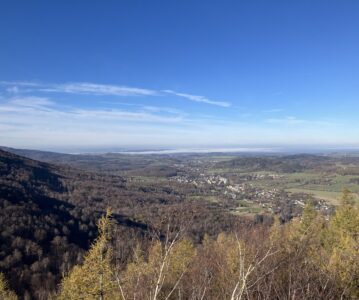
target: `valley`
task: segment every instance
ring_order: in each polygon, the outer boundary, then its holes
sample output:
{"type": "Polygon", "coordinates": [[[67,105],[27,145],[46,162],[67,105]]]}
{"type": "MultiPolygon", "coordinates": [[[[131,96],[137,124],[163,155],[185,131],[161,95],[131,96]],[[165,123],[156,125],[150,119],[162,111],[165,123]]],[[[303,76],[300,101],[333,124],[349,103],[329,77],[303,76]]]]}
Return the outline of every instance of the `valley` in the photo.
{"type": "Polygon", "coordinates": [[[96,224],[99,217],[110,207],[117,224],[117,237],[114,248],[117,260],[124,265],[132,256],[132,252],[137,243],[145,245],[155,237],[162,239],[170,223],[174,231],[185,227],[185,235],[196,244],[200,244],[205,236],[215,237],[222,232],[232,232],[239,228],[252,228],[255,224],[269,228],[276,216],[283,224],[299,217],[309,200],[321,215],[328,217],[333,214],[340,200],[343,188],[349,188],[356,203],[359,198],[359,156],[258,154],[211,154],[129,155],[112,153],[75,155],[3,148],[0,152],[0,227],[1,231],[0,268],[17,294],[36,299],[46,299],[56,289],[62,274],[68,272],[74,264],[81,263],[84,254],[98,234],[96,224]]]}

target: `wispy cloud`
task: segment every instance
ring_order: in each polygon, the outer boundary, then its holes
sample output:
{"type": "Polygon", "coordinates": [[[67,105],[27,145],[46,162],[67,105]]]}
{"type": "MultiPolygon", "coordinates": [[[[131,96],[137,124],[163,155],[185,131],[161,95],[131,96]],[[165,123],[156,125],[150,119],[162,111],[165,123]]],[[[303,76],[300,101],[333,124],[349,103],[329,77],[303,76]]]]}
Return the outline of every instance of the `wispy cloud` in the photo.
{"type": "MultiPolygon", "coordinates": [[[[49,84],[48,83],[24,82],[0,82],[0,143],[8,146],[58,149],[64,146],[70,147],[77,146],[86,147],[91,146],[104,147],[136,145],[140,146],[177,145],[189,145],[193,147],[200,145],[257,145],[282,144],[349,143],[357,140],[359,124],[333,119],[343,124],[339,124],[329,119],[321,119],[322,115],[314,120],[287,115],[283,118],[281,114],[265,115],[263,109],[256,109],[256,113],[238,115],[236,106],[232,106],[233,114],[222,115],[215,110],[212,117],[205,111],[191,110],[190,105],[187,112],[171,106],[169,97],[181,97],[194,102],[222,107],[231,107],[231,102],[215,101],[206,97],[168,90],[150,90],[138,88],[88,83],[49,84]],[[128,97],[105,97],[108,96],[141,96],[135,101],[129,101],[128,97]],[[79,97],[78,94],[101,95],[98,97],[79,97]],[[162,97],[154,101],[150,98],[143,101],[143,96],[154,97],[162,97]]],[[[280,108],[274,107],[267,112],[281,112],[280,108]]]]}
{"type": "Polygon", "coordinates": [[[263,110],[264,113],[277,113],[282,112],[285,110],[281,108],[272,108],[274,109],[263,110]]]}
{"type": "Polygon", "coordinates": [[[136,112],[122,110],[116,109],[111,110],[103,109],[89,110],[91,109],[79,109],[68,112],[82,118],[95,119],[99,120],[100,119],[104,120],[123,121],[143,122],[158,123],[177,123],[182,120],[182,116],[164,116],[162,115],[143,112],[136,111],[136,112]]]}
{"type": "Polygon", "coordinates": [[[47,98],[39,97],[24,97],[20,98],[11,98],[0,106],[0,115],[2,120],[10,120],[11,118],[15,118],[20,121],[23,121],[26,117],[31,119],[32,124],[37,124],[39,118],[46,120],[62,118],[66,120],[75,118],[79,120],[96,122],[100,120],[109,120],[114,122],[118,121],[119,122],[129,121],[147,123],[177,123],[183,120],[183,116],[179,112],[164,110],[165,114],[161,108],[156,109],[153,106],[151,110],[141,107],[140,109],[133,111],[121,109],[103,109],[99,108],[93,109],[83,108],[64,106],[60,106],[47,98]]]}
{"type": "Polygon", "coordinates": [[[35,82],[27,81],[0,81],[1,86],[2,85],[9,86],[17,86],[30,87],[34,87],[41,86],[41,84],[35,82]]]}
{"type": "Polygon", "coordinates": [[[180,113],[171,115],[167,112],[155,107],[139,107],[128,109],[112,109],[72,107],[54,103],[51,99],[43,98],[26,98],[14,97],[10,99],[0,99],[0,138],[1,144],[14,147],[40,148],[58,150],[62,148],[73,149],[78,146],[87,149],[94,147],[109,147],[136,146],[140,147],[151,146],[188,146],[193,147],[213,145],[217,146],[236,145],[264,145],[305,143],[310,144],[319,143],[323,144],[338,140],[343,142],[356,141],[357,131],[355,126],[350,127],[355,129],[350,133],[345,132],[346,127],[332,126],[333,127],[315,126],[325,122],[305,120],[294,117],[288,117],[281,119],[268,119],[267,122],[280,124],[280,131],[274,126],[269,126],[260,122],[242,122],[208,118],[196,116],[184,116],[180,113]],[[296,127],[285,126],[289,124],[300,124],[296,127]]]}
{"type": "Polygon", "coordinates": [[[19,91],[19,87],[23,87],[31,90],[26,90],[28,91],[52,92],[61,93],[77,94],[100,95],[127,96],[148,96],[157,95],[156,91],[149,89],[116,85],[102,84],[83,82],[68,83],[58,84],[38,83],[34,82],[18,81],[11,82],[7,81],[1,81],[0,84],[8,86],[9,91],[19,91]]]}
{"type": "Polygon", "coordinates": [[[271,123],[284,124],[288,124],[292,125],[297,124],[302,124],[307,122],[308,121],[301,119],[296,118],[298,117],[290,116],[286,116],[288,117],[280,118],[271,118],[266,120],[266,122],[271,123]]]}
{"type": "Polygon", "coordinates": [[[313,120],[301,119],[294,116],[287,116],[283,118],[272,118],[264,120],[268,123],[276,124],[289,125],[311,125],[326,126],[330,126],[339,125],[339,124],[331,122],[324,121],[318,120],[313,120]]]}
{"type": "Polygon", "coordinates": [[[19,88],[16,86],[10,86],[6,88],[6,90],[8,93],[17,94],[19,92],[19,88]]]}
{"type": "Polygon", "coordinates": [[[222,101],[218,101],[209,99],[204,96],[188,94],[186,93],[182,93],[176,92],[172,90],[163,90],[163,92],[170,94],[176,95],[176,96],[185,98],[191,101],[209,104],[224,107],[230,107],[231,105],[231,103],[230,102],[222,101]]]}
{"type": "Polygon", "coordinates": [[[9,101],[10,104],[22,106],[31,107],[35,107],[52,106],[56,104],[55,102],[51,101],[47,98],[43,97],[29,96],[30,97],[11,98],[9,101]]]}
{"type": "Polygon", "coordinates": [[[150,106],[146,105],[142,105],[140,106],[143,110],[156,113],[162,112],[163,113],[172,114],[183,115],[185,114],[181,111],[180,110],[168,107],[150,106]]]}
{"type": "Polygon", "coordinates": [[[33,92],[61,93],[68,94],[81,94],[101,96],[162,96],[168,94],[174,95],[180,97],[185,98],[191,101],[201,103],[223,107],[230,107],[232,103],[225,101],[219,101],[210,99],[204,96],[182,93],[167,89],[159,91],[151,89],[132,87],[117,85],[103,84],[84,82],[63,83],[59,84],[44,83],[21,81],[0,81],[0,84],[6,86],[7,93],[17,93],[20,91],[28,93],[33,92]]]}
{"type": "Polygon", "coordinates": [[[40,91],[49,92],[67,93],[74,94],[84,94],[103,95],[126,96],[147,96],[156,95],[157,93],[156,91],[148,89],[132,87],[112,85],[99,84],[91,83],[69,83],[65,84],[61,84],[51,85],[39,89],[40,91]]]}

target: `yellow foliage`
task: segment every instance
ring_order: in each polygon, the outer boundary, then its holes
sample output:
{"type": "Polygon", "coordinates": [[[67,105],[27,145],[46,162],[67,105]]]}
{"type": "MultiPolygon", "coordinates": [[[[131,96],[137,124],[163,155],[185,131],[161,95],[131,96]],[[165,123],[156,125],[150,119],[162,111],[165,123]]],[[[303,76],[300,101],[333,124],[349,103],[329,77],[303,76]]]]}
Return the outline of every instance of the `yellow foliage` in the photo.
{"type": "Polygon", "coordinates": [[[109,242],[112,224],[111,223],[111,212],[107,211],[106,215],[101,218],[98,224],[99,232],[99,236],[85,257],[84,262],[81,266],[75,266],[68,276],[63,279],[61,286],[61,291],[58,297],[58,300],[73,300],[81,299],[85,300],[96,299],[121,299],[119,289],[115,279],[111,264],[112,254],[112,250],[109,246],[109,242]]]}
{"type": "Polygon", "coordinates": [[[196,252],[192,244],[189,240],[184,239],[184,240],[179,241],[174,247],[170,256],[169,257],[169,279],[173,282],[186,271],[189,265],[196,253],[196,252]]]}
{"type": "Polygon", "coordinates": [[[359,297],[359,211],[352,200],[352,196],[348,190],[344,190],[341,206],[337,208],[335,215],[331,219],[328,228],[324,236],[324,243],[327,257],[329,261],[325,269],[339,279],[343,289],[348,291],[347,293],[354,297],[359,297]]]}
{"type": "Polygon", "coordinates": [[[0,299],[3,300],[17,300],[18,298],[15,293],[9,290],[8,287],[7,283],[3,274],[1,272],[0,275],[0,299]]]}
{"type": "Polygon", "coordinates": [[[160,241],[157,241],[150,247],[147,261],[144,258],[139,247],[136,248],[134,256],[134,261],[128,265],[126,270],[121,277],[121,281],[126,297],[132,298],[135,296],[139,299],[146,299],[152,298],[155,293],[156,287],[158,283],[160,284],[159,299],[162,299],[163,295],[168,295],[171,291],[181,279],[184,273],[186,272],[191,261],[195,255],[195,250],[191,242],[185,239],[184,239],[174,243],[172,248],[169,249],[163,246],[160,241]]]}
{"type": "Polygon", "coordinates": [[[180,295],[184,300],[194,292],[200,300],[206,292],[211,299],[240,299],[257,284],[266,284],[265,280],[271,280],[276,297],[285,297],[289,295],[294,298],[296,291],[302,291],[299,297],[312,299],[315,295],[328,296],[326,288],[330,286],[336,292],[349,299],[359,299],[359,209],[354,205],[349,192],[345,190],[342,205],[338,207],[334,216],[328,221],[318,215],[312,203],[306,204],[302,217],[282,225],[276,220],[267,239],[263,240],[240,239],[234,234],[220,233],[215,241],[205,235],[202,245],[195,249],[191,242],[185,239],[164,242],[155,241],[144,254],[138,245],[135,250],[133,259],[121,273],[119,279],[114,274],[114,269],[112,265],[112,250],[109,245],[111,229],[110,212],[99,221],[99,236],[84,259],[83,265],[75,267],[63,281],[58,300],[91,299],[174,299],[180,295]]]}

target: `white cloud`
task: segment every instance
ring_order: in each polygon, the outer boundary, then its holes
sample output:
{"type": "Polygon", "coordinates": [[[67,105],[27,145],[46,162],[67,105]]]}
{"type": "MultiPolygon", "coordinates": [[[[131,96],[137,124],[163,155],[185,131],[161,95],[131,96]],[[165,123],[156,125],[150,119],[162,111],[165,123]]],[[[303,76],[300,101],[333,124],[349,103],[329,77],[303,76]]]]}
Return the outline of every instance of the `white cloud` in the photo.
{"type": "Polygon", "coordinates": [[[277,108],[272,108],[274,109],[263,110],[264,113],[274,113],[283,112],[284,110],[285,109],[277,108]]]}
{"type": "Polygon", "coordinates": [[[295,117],[291,116],[286,116],[288,117],[280,118],[271,118],[266,120],[266,122],[270,123],[287,124],[292,124],[290,125],[297,124],[301,124],[306,123],[306,120],[299,119],[295,117]]]}
{"type": "MultiPolygon", "coordinates": [[[[241,115],[247,119],[240,121],[238,117],[231,120],[218,114],[212,116],[202,115],[198,112],[187,114],[177,109],[169,107],[165,104],[157,106],[141,104],[135,102],[117,101],[119,97],[99,97],[92,99],[93,103],[85,108],[83,101],[76,102],[76,96],[69,97],[72,101],[61,95],[66,101],[53,101],[50,96],[55,94],[39,93],[40,89],[56,88],[56,92],[63,93],[103,95],[123,95],[127,93],[134,95],[153,95],[146,92],[151,90],[132,88],[125,90],[119,86],[91,84],[86,83],[58,84],[45,84],[22,82],[6,83],[5,86],[19,86],[19,93],[13,94],[3,94],[0,98],[0,144],[15,147],[23,147],[44,148],[49,145],[54,149],[64,146],[103,147],[129,146],[133,145],[142,146],[187,146],[191,148],[212,145],[218,146],[235,145],[252,145],[299,144],[342,143],[357,142],[359,134],[357,124],[349,124],[344,120],[344,126],[322,120],[312,120],[289,116],[277,118],[260,119],[258,115],[241,115]],[[49,97],[30,96],[35,90],[35,94],[49,97]]],[[[223,107],[230,107],[231,103],[222,101],[214,101],[202,96],[180,93],[170,90],[153,91],[157,96],[174,95],[199,103],[215,105],[223,107]]],[[[275,107],[271,112],[279,111],[275,107]]]]}
{"type": "Polygon", "coordinates": [[[175,95],[181,97],[185,98],[192,101],[197,102],[209,104],[223,107],[227,107],[231,106],[231,103],[224,101],[217,101],[211,100],[203,96],[189,94],[176,92],[172,90],[163,90],[163,92],[175,95]]]}
{"type": "Polygon", "coordinates": [[[143,110],[153,112],[161,112],[165,113],[170,114],[184,115],[185,114],[181,111],[180,110],[168,107],[150,106],[146,105],[142,105],[140,106],[143,110]]]}
{"type": "Polygon", "coordinates": [[[40,91],[41,92],[55,92],[59,93],[82,94],[103,95],[126,96],[150,96],[158,94],[153,90],[141,88],[116,85],[100,84],[84,82],[80,82],[59,84],[50,84],[21,81],[10,82],[8,81],[1,81],[0,84],[7,86],[10,88],[16,87],[17,91],[19,91],[19,87],[23,87],[30,88],[30,90],[25,90],[28,92],[40,91]]]}
{"type": "Polygon", "coordinates": [[[35,87],[40,86],[40,84],[35,82],[25,81],[0,81],[1,86],[2,85],[9,86],[13,85],[18,86],[35,87]]]}
{"type": "Polygon", "coordinates": [[[276,124],[289,125],[311,125],[316,126],[314,125],[321,126],[335,126],[340,125],[340,124],[332,122],[323,121],[319,120],[312,120],[300,119],[294,116],[287,116],[283,118],[272,118],[264,120],[268,123],[276,124]]]}
{"type": "Polygon", "coordinates": [[[143,147],[159,146],[188,147],[193,148],[213,145],[219,147],[246,145],[256,146],[271,145],[310,144],[346,143],[357,141],[358,131],[354,125],[352,132],[345,132],[346,128],[332,127],[327,131],[328,127],[314,126],[302,126],[304,121],[293,117],[286,118],[285,122],[299,122],[300,126],[296,127],[288,126],[281,126],[280,130],[267,124],[253,123],[200,118],[184,118],[180,115],[164,115],[159,112],[144,111],[142,108],[132,111],[117,109],[108,110],[104,109],[84,109],[51,105],[44,101],[41,107],[41,101],[38,101],[39,107],[25,106],[19,99],[0,103],[0,144],[8,146],[23,148],[33,148],[57,150],[66,148],[71,150],[80,147],[87,149],[94,147],[105,149],[107,148],[132,146],[143,147]]]}
{"type": "Polygon", "coordinates": [[[89,83],[83,82],[85,83],[71,83],[50,85],[39,89],[39,91],[64,93],[79,94],[107,95],[122,96],[146,96],[157,95],[156,91],[148,89],[131,87],[114,85],[99,84],[89,83]]]}
{"type": "Polygon", "coordinates": [[[9,86],[11,87],[7,87],[6,90],[8,93],[17,94],[19,92],[19,88],[16,86],[9,86]]]}
{"type": "Polygon", "coordinates": [[[78,117],[85,118],[93,119],[93,120],[97,119],[111,120],[126,121],[143,122],[166,123],[176,123],[182,120],[182,116],[163,116],[161,115],[142,112],[136,112],[120,110],[116,109],[110,110],[100,110],[79,109],[68,112],[74,114],[78,117]]]}
{"type": "Polygon", "coordinates": [[[29,96],[29,97],[14,98],[10,99],[9,103],[11,104],[23,106],[32,107],[48,106],[52,106],[55,105],[55,102],[49,100],[48,98],[42,97],[29,96]]]}
{"type": "Polygon", "coordinates": [[[166,90],[158,91],[151,89],[114,85],[83,82],[78,82],[58,84],[41,83],[22,81],[16,81],[12,82],[8,81],[0,81],[0,84],[7,86],[8,93],[17,93],[20,91],[19,87],[25,87],[22,91],[26,93],[33,92],[61,93],[68,94],[81,94],[103,96],[109,95],[110,96],[163,96],[163,93],[175,95],[189,100],[195,102],[208,104],[223,107],[227,107],[231,106],[231,103],[226,101],[220,101],[212,100],[204,96],[176,92],[168,89],[166,90]]]}
{"type": "Polygon", "coordinates": [[[170,114],[163,114],[161,108],[151,111],[141,108],[136,111],[132,111],[120,109],[89,109],[64,106],[60,106],[47,98],[37,97],[25,97],[21,98],[12,98],[0,105],[0,114],[2,122],[16,119],[20,122],[28,121],[28,125],[38,124],[43,121],[53,123],[54,120],[62,119],[65,121],[75,119],[85,123],[89,121],[95,123],[101,120],[105,121],[120,122],[126,121],[148,123],[176,123],[182,121],[183,119],[181,114],[173,110],[170,114]]]}

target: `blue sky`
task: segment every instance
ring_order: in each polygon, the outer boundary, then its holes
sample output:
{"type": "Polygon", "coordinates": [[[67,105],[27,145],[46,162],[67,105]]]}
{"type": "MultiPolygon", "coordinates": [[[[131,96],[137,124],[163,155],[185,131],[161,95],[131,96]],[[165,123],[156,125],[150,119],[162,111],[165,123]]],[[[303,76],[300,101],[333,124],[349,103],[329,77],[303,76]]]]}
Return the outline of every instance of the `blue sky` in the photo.
{"type": "Polygon", "coordinates": [[[298,1],[184,1],[19,1],[0,1],[0,145],[15,147],[60,150],[127,147],[206,147],[255,146],[261,147],[292,146],[359,147],[359,1],[306,0],[298,1]]]}

